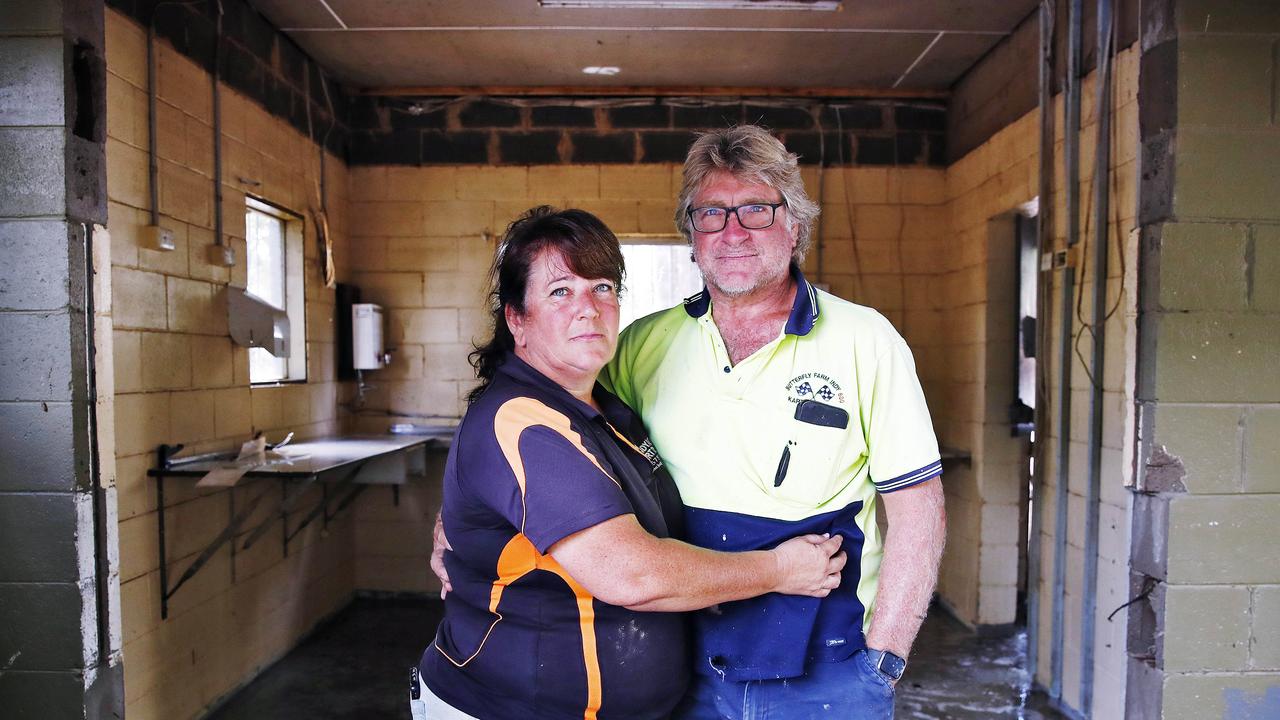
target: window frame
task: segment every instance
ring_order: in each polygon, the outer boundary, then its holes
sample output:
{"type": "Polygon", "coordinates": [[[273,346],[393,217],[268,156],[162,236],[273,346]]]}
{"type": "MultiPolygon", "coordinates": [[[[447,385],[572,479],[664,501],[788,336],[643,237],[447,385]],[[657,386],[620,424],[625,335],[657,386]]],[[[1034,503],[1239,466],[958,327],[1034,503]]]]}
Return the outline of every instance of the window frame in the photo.
{"type": "MultiPolygon", "coordinates": [[[[254,380],[252,361],[249,368],[250,387],[268,387],[292,384],[305,384],[308,380],[306,321],[305,223],[303,216],[279,204],[258,196],[246,194],[245,199],[246,220],[251,211],[279,220],[283,226],[284,254],[284,307],[278,309],[285,311],[289,321],[289,356],[284,361],[285,373],[283,377],[260,380],[254,380]]],[[[255,294],[253,288],[248,287],[248,230],[246,221],[246,291],[255,294]]],[[[268,352],[261,348],[250,348],[251,353],[255,351],[268,352]]]]}

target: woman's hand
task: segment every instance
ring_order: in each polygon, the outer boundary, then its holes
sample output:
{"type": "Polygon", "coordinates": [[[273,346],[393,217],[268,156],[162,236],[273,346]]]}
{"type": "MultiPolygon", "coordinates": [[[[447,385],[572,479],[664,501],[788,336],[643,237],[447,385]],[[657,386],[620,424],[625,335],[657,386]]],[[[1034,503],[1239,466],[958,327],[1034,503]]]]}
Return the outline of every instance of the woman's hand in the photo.
{"type": "Polygon", "coordinates": [[[825,597],[840,584],[842,570],[847,560],[847,554],[839,551],[843,536],[828,537],[824,535],[809,534],[790,539],[771,550],[779,569],[779,582],[774,591],[784,594],[817,597],[825,597]]]}

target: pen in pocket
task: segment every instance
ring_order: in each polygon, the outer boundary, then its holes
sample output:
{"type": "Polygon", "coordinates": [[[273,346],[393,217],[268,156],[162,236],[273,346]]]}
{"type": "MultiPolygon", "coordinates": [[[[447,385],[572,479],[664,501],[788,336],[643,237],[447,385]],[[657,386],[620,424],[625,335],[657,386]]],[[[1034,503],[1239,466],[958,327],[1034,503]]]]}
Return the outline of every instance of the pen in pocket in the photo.
{"type": "Polygon", "coordinates": [[[789,442],[784,448],[775,474],[774,483],[775,488],[780,486],[785,478],[789,465],[790,455],[789,442]]]}

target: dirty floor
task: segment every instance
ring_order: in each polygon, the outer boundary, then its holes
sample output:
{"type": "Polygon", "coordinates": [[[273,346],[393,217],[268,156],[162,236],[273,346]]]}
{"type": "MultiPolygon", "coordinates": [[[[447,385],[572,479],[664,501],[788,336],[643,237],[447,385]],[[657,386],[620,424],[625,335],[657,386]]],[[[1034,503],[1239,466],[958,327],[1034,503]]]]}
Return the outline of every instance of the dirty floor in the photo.
{"type": "MultiPolygon", "coordinates": [[[[438,600],[359,598],[282,660],[271,667],[212,714],[209,720],[360,720],[384,718],[410,718],[406,702],[407,672],[434,634],[443,606],[438,600]]],[[[1042,696],[1031,694],[1025,667],[1025,636],[1022,632],[996,637],[976,637],[941,611],[933,611],[920,634],[907,675],[898,689],[897,720],[976,720],[980,718],[1014,718],[1022,720],[1060,720],[1064,717],[1050,709],[1042,696]]]]}

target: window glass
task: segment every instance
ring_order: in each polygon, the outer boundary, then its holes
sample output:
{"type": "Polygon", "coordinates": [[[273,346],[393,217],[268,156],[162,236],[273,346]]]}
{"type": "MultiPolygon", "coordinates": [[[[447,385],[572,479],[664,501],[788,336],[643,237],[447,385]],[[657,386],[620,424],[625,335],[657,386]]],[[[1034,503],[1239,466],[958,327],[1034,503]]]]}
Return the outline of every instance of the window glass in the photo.
{"type": "Polygon", "coordinates": [[[703,285],[701,275],[692,260],[690,247],[685,242],[660,244],[624,243],[622,248],[627,270],[624,292],[621,299],[620,327],[626,327],[634,320],[681,303],[684,299],[700,291],[703,285]]]}
{"type": "Polygon", "coordinates": [[[279,218],[249,207],[246,212],[247,256],[247,287],[248,291],[280,309],[286,309],[285,279],[286,275],[284,221],[279,218]]]}
{"type": "Polygon", "coordinates": [[[290,329],[290,357],[276,357],[264,348],[249,348],[250,380],[252,384],[271,383],[292,380],[305,380],[305,328],[302,262],[302,219],[249,197],[246,208],[246,250],[247,292],[288,313],[290,329]]]}

